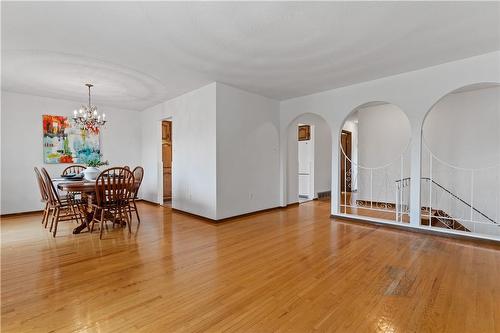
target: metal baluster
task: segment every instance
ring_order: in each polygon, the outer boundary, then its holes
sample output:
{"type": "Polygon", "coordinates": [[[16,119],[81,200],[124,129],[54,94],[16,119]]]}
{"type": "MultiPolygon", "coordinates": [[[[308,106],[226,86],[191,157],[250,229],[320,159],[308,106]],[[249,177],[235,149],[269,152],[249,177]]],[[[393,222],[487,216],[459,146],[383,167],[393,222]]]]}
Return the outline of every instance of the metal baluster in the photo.
{"type": "Polygon", "coordinates": [[[346,168],[347,162],[346,163],[347,157],[344,151],[342,149],[342,151],[344,155],[344,213],[347,213],[347,197],[346,184],[347,172],[346,168]]]}
{"type": "MultiPolygon", "coordinates": [[[[399,178],[403,179],[404,175],[404,154],[402,154],[401,157],[400,173],[401,177],[399,178]]],[[[403,192],[404,180],[402,180],[401,189],[400,188],[401,194],[401,200],[403,200],[403,192]]],[[[401,210],[401,214],[399,214],[400,218],[400,222],[402,222],[402,207],[401,210]]]]}
{"type": "Polygon", "coordinates": [[[432,226],[432,184],[432,155],[430,155],[429,174],[429,228],[433,227],[432,226]]]}
{"type": "Polygon", "coordinates": [[[373,208],[373,169],[370,169],[370,208],[373,208]]]}

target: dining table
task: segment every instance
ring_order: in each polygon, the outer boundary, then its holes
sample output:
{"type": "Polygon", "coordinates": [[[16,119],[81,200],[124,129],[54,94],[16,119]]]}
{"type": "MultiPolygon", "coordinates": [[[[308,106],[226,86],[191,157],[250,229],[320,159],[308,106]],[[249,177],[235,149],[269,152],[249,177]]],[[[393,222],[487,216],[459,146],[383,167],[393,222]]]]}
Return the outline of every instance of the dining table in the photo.
{"type": "Polygon", "coordinates": [[[91,207],[91,205],[95,199],[96,187],[96,182],[87,180],[78,180],[78,181],[63,179],[54,180],[57,184],[58,190],[69,193],[81,195],[81,204],[77,205],[80,210],[84,216],[84,221],[73,230],[73,234],[79,234],[83,230],[88,227],[91,222],[93,218],[93,210],[91,207]]]}
{"type": "MultiPolygon", "coordinates": [[[[77,206],[85,217],[82,223],[73,229],[73,234],[78,234],[82,232],[85,228],[89,227],[93,219],[94,215],[94,209],[92,208],[92,204],[95,200],[96,192],[96,181],[88,180],[79,180],[55,179],[54,182],[56,182],[58,190],[69,193],[76,194],[80,194],[81,198],[80,202],[77,206]]],[[[140,184],[137,180],[134,185],[138,187],[140,184]]],[[[123,220],[122,223],[123,226],[123,220]]]]}

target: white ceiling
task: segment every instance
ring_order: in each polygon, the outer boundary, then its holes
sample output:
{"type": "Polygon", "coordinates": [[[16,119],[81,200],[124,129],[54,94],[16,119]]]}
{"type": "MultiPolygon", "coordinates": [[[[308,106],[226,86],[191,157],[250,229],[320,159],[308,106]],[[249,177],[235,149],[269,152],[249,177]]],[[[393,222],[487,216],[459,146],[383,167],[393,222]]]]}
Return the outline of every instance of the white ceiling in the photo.
{"type": "Polygon", "coordinates": [[[280,100],[369,80],[472,56],[500,49],[500,2],[319,2],[311,3],[289,2],[82,2],[2,2],[2,87],[6,90],[52,97],[85,101],[86,90],[83,84],[90,81],[95,84],[94,94],[96,103],[123,108],[142,109],[214,81],[218,81],[280,100]]]}

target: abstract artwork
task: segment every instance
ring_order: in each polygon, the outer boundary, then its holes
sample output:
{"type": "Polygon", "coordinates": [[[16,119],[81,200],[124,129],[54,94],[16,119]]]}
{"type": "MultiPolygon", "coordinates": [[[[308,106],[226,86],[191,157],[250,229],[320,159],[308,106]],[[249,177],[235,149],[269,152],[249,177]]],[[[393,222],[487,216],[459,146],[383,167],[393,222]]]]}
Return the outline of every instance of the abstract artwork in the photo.
{"type": "Polygon", "coordinates": [[[52,115],[43,115],[43,149],[44,163],[50,164],[67,163],[72,163],[85,164],[90,160],[99,160],[100,156],[100,138],[98,129],[91,131],[87,130],[83,130],[70,123],[68,117],[52,115]]]}

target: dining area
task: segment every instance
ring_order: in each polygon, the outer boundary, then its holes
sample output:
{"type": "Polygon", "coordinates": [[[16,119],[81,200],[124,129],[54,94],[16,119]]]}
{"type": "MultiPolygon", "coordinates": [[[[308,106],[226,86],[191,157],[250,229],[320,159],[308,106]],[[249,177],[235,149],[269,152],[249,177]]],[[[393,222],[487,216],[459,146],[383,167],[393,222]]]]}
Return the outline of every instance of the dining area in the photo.
{"type": "Polygon", "coordinates": [[[137,203],[139,191],[144,175],[144,167],[138,166],[132,169],[128,166],[111,167],[101,171],[96,168],[78,164],[67,166],[60,175],[51,176],[45,167],[33,167],[40,194],[40,199],[44,205],[41,223],[43,228],[47,229],[56,238],[59,222],[68,222],[77,224],[71,233],[75,234],[99,232],[99,239],[103,239],[105,228],[108,233],[126,228],[131,235],[133,221],[139,225],[141,221],[137,203]]]}

